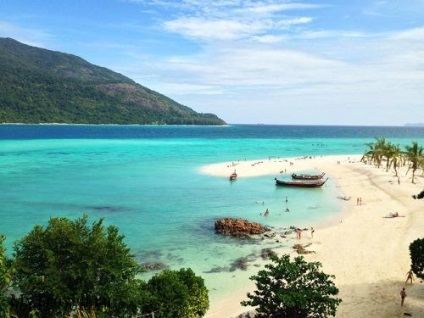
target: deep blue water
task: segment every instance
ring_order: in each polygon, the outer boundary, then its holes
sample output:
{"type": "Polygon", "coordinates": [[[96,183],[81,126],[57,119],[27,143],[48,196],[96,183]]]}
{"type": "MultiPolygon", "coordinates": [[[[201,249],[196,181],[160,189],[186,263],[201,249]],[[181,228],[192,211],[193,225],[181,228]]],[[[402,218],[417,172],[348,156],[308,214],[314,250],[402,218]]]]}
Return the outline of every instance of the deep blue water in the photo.
{"type": "Polygon", "coordinates": [[[264,223],[264,218],[259,214],[267,207],[273,212],[265,223],[276,228],[283,228],[294,224],[308,226],[340,212],[340,200],[335,199],[338,193],[331,179],[322,190],[305,193],[297,190],[275,188],[272,175],[239,179],[232,184],[225,178],[202,174],[198,171],[203,165],[220,162],[337,154],[362,154],[366,148],[365,144],[383,136],[388,140],[402,146],[417,141],[424,145],[424,127],[361,127],[234,125],[219,127],[205,126],[89,126],[55,125],[0,125],[0,232],[7,237],[6,246],[11,254],[13,242],[25,235],[36,224],[47,224],[49,217],[60,216],[75,218],[87,213],[93,220],[104,216],[106,223],[117,225],[139,261],[161,261],[172,268],[191,267],[206,279],[213,293],[225,293],[226,289],[220,285],[220,279],[228,280],[232,273],[207,274],[213,268],[226,268],[237,258],[251,254],[257,254],[260,249],[257,245],[222,237],[214,234],[213,226],[216,219],[222,217],[241,217],[264,223]],[[281,214],[285,196],[290,197],[290,209],[296,213],[281,214]],[[266,201],[264,206],[256,203],[266,201]]]}
{"type": "Polygon", "coordinates": [[[398,127],[346,126],[313,126],[249,125],[209,126],[150,126],[86,125],[1,125],[0,130],[0,139],[125,139],[137,139],[176,138],[237,139],[263,138],[268,139],[293,138],[297,139],[310,138],[371,138],[384,136],[388,138],[423,138],[424,127],[398,127]]]}

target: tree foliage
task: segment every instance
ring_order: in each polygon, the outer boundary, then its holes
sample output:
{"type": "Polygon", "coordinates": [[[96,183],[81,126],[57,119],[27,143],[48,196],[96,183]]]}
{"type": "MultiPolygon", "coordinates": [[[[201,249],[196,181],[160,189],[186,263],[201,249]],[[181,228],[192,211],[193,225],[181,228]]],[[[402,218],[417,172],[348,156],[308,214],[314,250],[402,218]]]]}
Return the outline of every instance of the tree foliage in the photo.
{"type": "Polygon", "coordinates": [[[0,317],[9,317],[9,306],[8,287],[9,289],[11,279],[10,274],[10,269],[8,265],[8,262],[6,258],[6,250],[4,247],[3,242],[5,241],[5,237],[2,235],[0,235],[0,317]]]}
{"type": "Polygon", "coordinates": [[[417,277],[424,279],[424,238],[422,239],[418,239],[412,242],[409,247],[410,251],[411,263],[411,268],[417,277]]]}
{"type": "Polygon", "coordinates": [[[154,317],[163,318],[172,318],[176,317],[191,318],[203,317],[209,307],[208,291],[202,278],[197,276],[191,269],[181,269],[178,271],[166,270],[154,276],[141,288],[144,300],[142,310],[144,314],[154,313],[154,317]]]}
{"type": "MultiPolygon", "coordinates": [[[[147,317],[152,313],[157,317],[172,317],[195,318],[204,316],[209,306],[208,292],[201,277],[196,276],[191,269],[181,269],[177,271],[167,270],[156,275],[147,282],[135,278],[140,269],[129,249],[123,241],[124,237],[118,233],[116,226],[103,226],[103,218],[90,224],[86,215],[84,216],[75,220],[64,218],[51,218],[46,226],[37,225],[23,238],[15,243],[12,262],[14,270],[13,281],[17,297],[5,297],[5,291],[10,285],[9,267],[5,261],[3,244],[4,237],[0,236],[0,307],[3,311],[9,308],[17,317],[92,317],[102,318],[111,317],[124,318],[142,314],[147,317]]],[[[1,310],[0,317],[8,317],[1,310]]]]}
{"type": "Polygon", "coordinates": [[[279,258],[274,255],[271,258],[272,263],[265,266],[266,269],[259,271],[257,275],[251,277],[256,283],[257,290],[252,293],[247,294],[248,300],[241,303],[244,306],[251,306],[256,307],[257,314],[256,317],[281,318],[302,318],[311,317],[322,318],[335,315],[337,307],[342,300],[335,297],[339,292],[335,285],[330,279],[335,277],[319,271],[321,264],[317,262],[308,263],[301,257],[296,257],[292,262],[289,255],[284,255],[279,258]]]}
{"type": "Polygon", "coordinates": [[[68,314],[76,306],[96,311],[100,315],[111,316],[116,312],[120,312],[120,317],[128,316],[136,310],[137,290],[134,278],[139,269],[129,249],[123,241],[123,236],[118,234],[118,229],[113,226],[104,227],[102,219],[89,225],[87,215],[74,221],[64,218],[51,218],[46,227],[37,225],[27,236],[15,243],[14,247],[15,255],[16,284],[22,294],[21,299],[29,308],[37,309],[42,317],[51,317],[68,314]]]}

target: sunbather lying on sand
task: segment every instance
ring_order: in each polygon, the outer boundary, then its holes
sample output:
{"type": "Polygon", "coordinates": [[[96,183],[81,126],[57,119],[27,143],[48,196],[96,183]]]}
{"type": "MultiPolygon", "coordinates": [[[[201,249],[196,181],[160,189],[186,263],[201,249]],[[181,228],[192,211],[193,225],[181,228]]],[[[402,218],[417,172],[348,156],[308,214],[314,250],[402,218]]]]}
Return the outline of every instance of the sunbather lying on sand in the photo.
{"type": "Polygon", "coordinates": [[[404,217],[404,215],[399,215],[399,213],[397,212],[393,213],[391,213],[387,216],[384,217],[386,218],[391,218],[400,217],[404,217]]]}

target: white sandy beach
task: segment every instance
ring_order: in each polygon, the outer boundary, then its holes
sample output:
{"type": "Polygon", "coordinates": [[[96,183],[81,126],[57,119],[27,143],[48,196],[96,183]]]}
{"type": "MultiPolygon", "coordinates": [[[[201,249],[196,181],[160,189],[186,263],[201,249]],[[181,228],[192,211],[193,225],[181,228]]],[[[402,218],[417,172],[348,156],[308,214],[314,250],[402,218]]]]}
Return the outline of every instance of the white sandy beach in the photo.
{"type": "MultiPolygon", "coordinates": [[[[406,175],[407,167],[399,169],[399,182],[393,171],[387,172],[383,166],[379,168],[360,162],[361,155],[344,155],[307,158],[275,158],[252,161],[244,161],[214,164],[202,168],[201,172],[217,176],[228,177],[236,168],[239,178],[261,175],[277,175],[282,171],[293,172],[312,169],[326,172],[327,176],[335,179],[340,193],[352,199],[344,202],[345,210],[329,224],[316,224],[314,238],[302,237],[303,244],[313,243],[308,249],[316,253],[305,255],[306,260],[322,262],[322,271],[336,276],[335,282],[340,291],[339,296],[343,301],[338,308],[336,317],[382,317],[386,318],[397,317],[404,317],[404,313],[409,313],[414,317],[424,317],[424,283],[415,277],[414,283],[405,285],[406,274],[410,267],[409,244],[416,239],[424,237],[424,200],[414,200],[411,195],[420,193],[424,188],[424,180],[420,172],[416,177],[416,184],[411,184],[412,170],[406,175]],[[407,295],[405,306],[401,307],[399,291],[405,286],[407,295]],[[397,212],[404,217],[383,218],[392,212],[397,212]],[[357,205],[357,198],[362,198],[362,205],[357,205]]],[[[240,292],[228,298],[212,302],[207,318],[227,318],[234,317],[248,310],[240,305],[240,301],[246,299],[249,283],[240,287],[240,292]]],[[[298,243],[293,235],[293,244],[298,243]]],[[[290,251],[293,256],[298,255],[290,251]]]]}

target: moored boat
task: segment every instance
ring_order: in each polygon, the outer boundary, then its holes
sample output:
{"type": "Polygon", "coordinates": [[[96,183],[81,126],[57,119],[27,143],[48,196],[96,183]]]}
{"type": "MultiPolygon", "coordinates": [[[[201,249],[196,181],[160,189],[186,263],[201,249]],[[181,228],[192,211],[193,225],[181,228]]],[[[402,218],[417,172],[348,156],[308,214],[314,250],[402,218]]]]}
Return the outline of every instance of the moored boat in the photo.
{"type": "Polygon", "coordinates": [[[323,178],[325,174],[323,171],[322,173],[317,175],[307,174],[299,174],[293,173],[292,176],[293,179],[302,180],[318,180],[323,178]]]}
{"type": "Polygon", "coordinates": [[[328,179],[328,178],[324,180],[311,180],[305,181],[307,180],[300,181],[302,180],[289,181],[277,180],[279,179],[275,178],[276,184],[278,186],[286,186],[297,187],[314,188],[323,186],[328,179]]]}
{"type": "Polygon", "coordinates": [[[237,174],[235,170],[230,176],[229,179],[231,181],[235,180],[237,178],[237,174]]]}

